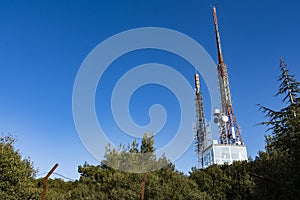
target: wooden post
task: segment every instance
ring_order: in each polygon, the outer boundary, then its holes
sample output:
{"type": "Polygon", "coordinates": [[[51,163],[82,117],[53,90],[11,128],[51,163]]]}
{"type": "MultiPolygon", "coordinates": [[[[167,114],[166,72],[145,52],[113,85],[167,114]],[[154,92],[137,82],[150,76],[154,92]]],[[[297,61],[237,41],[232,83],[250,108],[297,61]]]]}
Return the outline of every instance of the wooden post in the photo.
{"type": "Polygon", "coordinates": [[[147,178],[147,173],[145,173],[143,178],[141,192],[141,200],[144,200],[144,196],[145,186],[147,178]]]}
{"type": "Polygon", "coordinates": [[[58,166],[57,162],[53,167],[48,173],[45,177],[44,179],[43,192],[42,196],[42,200],[45,200],[46,198],[46,196],[47,184],[49,176],[51,175],[58,166]]]}

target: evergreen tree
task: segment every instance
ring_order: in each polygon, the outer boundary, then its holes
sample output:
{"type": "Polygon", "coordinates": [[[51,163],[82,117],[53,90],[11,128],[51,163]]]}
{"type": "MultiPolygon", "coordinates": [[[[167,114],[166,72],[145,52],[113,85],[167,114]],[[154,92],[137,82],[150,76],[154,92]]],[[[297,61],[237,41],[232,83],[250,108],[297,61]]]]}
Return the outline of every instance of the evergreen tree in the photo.
{"type": "Polygon", "coordinates": [[[146,133],[143,136],[142,144],[141,147],[140,152],[143,153],[154,153],[155,150],[154,145],[154,137],[153,135],[149,137],[148,136],[146,133]]]}
{"type": "Polygon", "coordinates": [[[130,146],[129,144],[127,149],[121,145],[119,150],[112,149],[107,145],[105,159],[97,166],[90,165],[86,163],[78,168],[80,175],[80,179],[76,187],[70,192],[70,196],[74,199],[141,199],[142,189],[142,185],[144,182],[144,198],[147,199],[200,199],[204,199],[208,200],[212,198],[204,191],[199,191],[196,182],[179,172],[175,171],[175,166],[163,156],[157,159],[155,155],[154,141],[154,137],[144,134],[140,147],[137,142],[134,140],[130,146]],[[134,170],[135,173],[128,173],[128,170],[134,170]],[[137,171],[136,170],[143,170],[148,169],[148,171],[137,171]],[[148,180],[144,181],[146,176],[148,180]],[[152,170],[157,169],[156,172],[152,170]]]}
{"type": "Polygon", "coordinates": [[[119,149],[111,149],[109,145],[106,147],[105,160],[102,161],[102,166],[104,167],[111,168],[125,172],[142,173],[160,169],[169,165],[171,163],[166,159],[164,155],[157,159],[155,154],[154,141],[154,136],[149,136],[146,134],[144,134],[141,144],[140,149],[137,142],[134,140],[130,146],[129,144],[127,150],[124,146],[120,145],[119,149]]]}
{"type": "Polygon", "coordinates": [[[272,189],[275,191],[268,191],[272,194],[276,194],[276,190],[281,192],[281,197],[292,199],[300,198],[300,192],[298,188],[300,178],[300,174],[298,168],[300,159],[299,155],[300,135],[300,100],[299,96],[300,92],[300,83],[296,80],[295,76],[290,74],[287,68],[287,65],[281,57],[280,62],[280,69],[281,73],[278,79],[279,84],[279,89],[275,96],[283,95],[283,99],[282,101],[286,106],[277,111],[260,105],[260,108],[269,120],[260,124],[266,125],[272,133],[271,135],[266,135],[266,153],[260,152],[260,158],[256,160],[256,170],[268,177],[272,177],[273,182],[278,185],[272,189]],[[261,167],[265,168],[263,171],[261,167]],[[267,165],[269,167],[263,167],[267,165]]]}
{"type": "Polygon", "coordinates": [[[296,153],[297,149],[293,148],[299,143],[299,118],[300,100],[299,96],[300,92],[300,83],[296,81],[295,77],[294,75],[290,75],[286,64],[282,58],[280,60],[280,66],[281,74],[278,79],[280,83],[279,90],[275,96],[284,95],[283,101],[287,106],[277,111],[271,109],[260,105],[260,109],[264,112],[266,117],[269,118],[269,122],[264,122],[261,124],[269,126],[268,130],[272,130],[272,137],[268,135],[266,136],[267,146],[267,150],[269,154],[275,151],[280,151],[280,153],[286,152],[287,153],[296,153]]]}

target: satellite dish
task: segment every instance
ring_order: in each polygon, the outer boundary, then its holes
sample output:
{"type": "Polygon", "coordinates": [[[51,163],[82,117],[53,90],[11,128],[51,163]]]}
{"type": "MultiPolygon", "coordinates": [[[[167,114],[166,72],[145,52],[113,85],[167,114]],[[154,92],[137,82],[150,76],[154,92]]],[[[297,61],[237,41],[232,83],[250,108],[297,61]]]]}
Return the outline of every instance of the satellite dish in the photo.
{"type": "Polygon", "coordinates": [[[228,117],[225,115],[222,116],[222,121],[224,122],[228,122],[229,118],[228,120],[228,117]]]}
{"type": "Polygon", "coordinates": [[[214,116],[217,116],[221,114],[219,113],[221,113],[219,109],[215,109],[214,112],[214,116]]]}
{"type": "Polygon", "coordinates": [[[218,123],[218,118],[214,118],[214,123],[218,124],[216,123],[218,123]]]}

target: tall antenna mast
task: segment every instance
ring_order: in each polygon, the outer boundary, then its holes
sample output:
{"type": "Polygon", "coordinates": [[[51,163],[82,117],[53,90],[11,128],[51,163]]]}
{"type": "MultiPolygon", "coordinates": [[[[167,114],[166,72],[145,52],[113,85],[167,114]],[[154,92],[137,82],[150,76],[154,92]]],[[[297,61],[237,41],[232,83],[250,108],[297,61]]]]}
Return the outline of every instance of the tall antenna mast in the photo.
{"type": "Polygon", "coordinates": [[[196,152],[198,155],[198,168],[201,164],[202,169],[204,166],[203,151],[205,150],[207,146],[206,129],[204,114],[204,110],[202,94],[200,91],[200,85],[199,76],[197,72],[194,77],[195,79],[195,94],[196,112],[196,116],[197,120],[196,125],[196,133],[195,137],[196,141],[195,143],[196,147],[196,152]]]}
{"type": "Polygon", "coordinates": [[[227,69],[226,65],[224,62],[221,46],[220,36],[218,26],[216,8],[214,5],[213,10],[214,23],[216,39],[218,55],[218,62],[217,66],[219,86],[220,92],[220,96],[222,108],[222,115],[220,118],[219,126],[220,132],[220,144],[243,144],[241,135],[240,134],[240,130],[238,125],[236,119],[232,105],[231,98],[227,69]]]}

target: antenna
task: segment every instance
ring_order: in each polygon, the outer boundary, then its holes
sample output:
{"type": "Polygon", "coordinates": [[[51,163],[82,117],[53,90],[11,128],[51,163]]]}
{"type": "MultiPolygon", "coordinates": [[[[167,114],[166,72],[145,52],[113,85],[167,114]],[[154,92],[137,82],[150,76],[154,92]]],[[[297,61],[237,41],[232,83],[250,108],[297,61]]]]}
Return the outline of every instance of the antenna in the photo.
{"type": "Polygon", "coordinates": [[[217,44],[218,56],[218,61],[219,65],[220,63],[224,63],[222,52],[221,45],[220,37],[218,27],[217,15],[216,10],[216,8],[217,7],[213,6],[213,10],[214,24],[215,28],[216,40],[217,44]]]}
{"type": "Polygon", "coordinates": [[[203,100],[200,85],[200,76],[195,69],[195,76],[194,74],[195,88],[196,122],[194,125],[193,129],[195,133],[194,137],[195,143],[194,143],[196,152],[198,157],[198,167],[203,169],[214,164],[224,164],[226,163],[231,164],[235,161],[239,161],[248,160],[246,147],[243,143],[240,133],[240,129],[237,122],[233,108],[231,98],[230,87],[228,77],[227,68],[223,58],[220,36],[217,17],[216,6],[212,7],[216,41],[218,56],[217,69],[219,89],[220,94],[221,108],[215,109],[213,116],[214,116],[214,122],[218,125],[219,131],[219,142],[211,137],[211,140],[209,139],[212,134],[208,126],[205,122],[203,100]]]}
{"type": "Polygon", "coordinates": [[[207,145],[206,127],[205,123],[204,110],[202,94],[200,90],[200,84],[199,75],[197,72],[194,76],[195,82],[195,95],[196,115],[197,120],[196,125],[196,131],[195,140],[196,140],[195,144],[196,148],[196,152],[198,155],[198,167],[200,166],[200,162],[203,169],[204,167],[203,151],[206,149],[207,145]]]}
{"type": "Polygon", "coordinates": [[[219,86],[220,93],[220,97],[222,108],[222,113],[215,113],[218,119],[219,128],[220,132],[220,144],[243,144],[241,134],[240,136],[240,131],[235,115],[232,105],[230,88],[229,83],[227,69],[226,65],[224,62],[221,46],[220,36],[218,26],[217,14],[215,5],[213,7],[213,14],[215,30],[216,40],[218,55],[218,62],[217,66],[219,86]]]}

